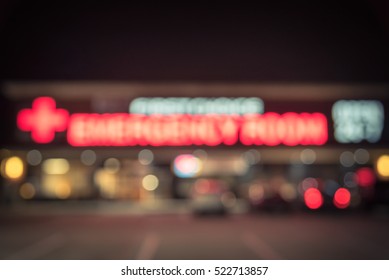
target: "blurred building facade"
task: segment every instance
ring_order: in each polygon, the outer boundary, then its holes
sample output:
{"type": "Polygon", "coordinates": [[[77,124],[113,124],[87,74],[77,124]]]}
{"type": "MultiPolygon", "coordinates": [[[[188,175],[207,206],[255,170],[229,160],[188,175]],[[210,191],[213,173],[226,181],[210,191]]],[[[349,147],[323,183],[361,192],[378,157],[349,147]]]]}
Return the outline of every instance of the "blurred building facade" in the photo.
{"type": "Polygon", "coordinates": [[[136,201],[154,201],[166,199],[193,199],[195,193],[210,192],[215,181],[222,190],[224,204],[231,207],[238,198],[247,201],[254,207],[304,207],[314,209],[325,207],[340,208],[359,208],[367,205],[388,203],[389,139],[387,85],[335,84],[300,84],[164,83],[42,82],[9,82],[4,85],[7,113],[7,129],[2,139],[1,161],[2,187],[2,203],[30,200],[102,199],[136,201]]]}

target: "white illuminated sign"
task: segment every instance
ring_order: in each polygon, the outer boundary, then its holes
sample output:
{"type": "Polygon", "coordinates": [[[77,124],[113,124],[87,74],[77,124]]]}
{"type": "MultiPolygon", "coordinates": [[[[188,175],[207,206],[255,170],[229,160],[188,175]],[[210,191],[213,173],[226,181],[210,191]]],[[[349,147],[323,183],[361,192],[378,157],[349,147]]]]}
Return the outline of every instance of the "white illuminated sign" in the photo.
{"type": "Polygon", "coordinates": [[[336,140],[341,143],[358,143],[364,140],[366,140],[371,143],[377,142],[380,140],[384,125],[384,109],[382,104],[380,101],[372,100],[340,100],[335,103],[332,108],[332,116],[334,121],[335,137],[336,140]]]}
{"type": "Polygon", "coordinates": [[[228,98],[224,97],[218,98],[204,98],[200,97],[196,98],[176,98],[172,97],[164,98],[157,97],[155,98],[136,98],[130,103],[129,112],[135,114],[143,114],[147,115],[154,114],[163,114],[165,115],[172,114],[237,114],[241,115],[248,114],[262,114],[264,111],[264,105],[262,100],[256,97],[244,98],[228,98]]]}

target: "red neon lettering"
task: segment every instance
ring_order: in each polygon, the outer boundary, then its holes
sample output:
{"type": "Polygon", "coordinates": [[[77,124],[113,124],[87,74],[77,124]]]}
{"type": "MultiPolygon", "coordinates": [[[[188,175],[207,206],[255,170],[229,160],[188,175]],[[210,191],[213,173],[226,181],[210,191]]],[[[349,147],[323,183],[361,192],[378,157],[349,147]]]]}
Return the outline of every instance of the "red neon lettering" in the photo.
{"type": "Polygon", "coordinates": [[[285,134],[283,143],[288,146],[295,146],[299,144],[304,134],[304,129],[303,131],[304,125],[302,125],[302,121],[300,117],[297,113],[289,112],[283,115],[284,122],[285,126],[285,134]]]}
{"type": "Polygon", "coordinates": [[[280,114],[270,112],[263,115],[262,117],[266,120],[264,124],[266,125],[266,133],[262,138],[265,145],[271,146],[275,146],[280,144],[282,140],[279,136],[278,134],[278,130],[280,118],[280,114]]]}
{"type": "Polygon", "coordinates": [[[189,133],[189,121],[187,116],[185,115],[172,115],[171,117],[167,116],[165,119],[164,126],[164,130],[167,136],[166,136],[168,140],[167,145],[169,146],[173,146],[184,145],[182,146],[190,145],[192,144],[189,133]]]}
{"type": "Polygon", "coordinates": [[[73,114],[70,119],[70,123],[69,128],[67,134],[67,139],[69,144],[73,146],[87,146],[89,142],[85,138],[86,134],[85,123],[84,117],[85,119],[85,114],[73,114]]]}
{"type": "Polygon", "coordinates": [[[154,117],[145,118],[143,121],[142,126],[143,124],[142,131],[142,138],[144,139],[144,143],[146,143],[153,146],[160,146],[157,144],[161,142],[160,136],[162,133],[161,128],[158,124],[158,116],[152,116],[154,117]]]}
{"type": "Polygon", "coordinates": [[[252,114],[248,115],[245,115],[241,130],[240,137],[240,141],[245,145],[262,145],[263,143],[259,137],[257,137],[257,133],[260,129],[261,124],[260,123],[260,119],[257,114],[252,114]]]}
{"type": "Polygon", "coordinates": [[[56,104],[55,100],[49,97],[39,97],[34,100],[32,104],[32,109],[23,109],[18,113],[17,118],[17,126],[23,131],[31,131],[31,136],[34,141],[38,143],[47,143],[52,142],[55,136],[55,132],[61,132],[66,130],[68,124],[68,120],[69,116],[68,111],[61,109],[56,109],[56,104]]]}
{"type": "Polygon", "coordinates": [[[221,115],[216,117],[218,123],[217,127],[219,128],[219,136],[223,139],[223,143],[227,145],[232,145],[236,144],[238,140],[238,136],[240,121],[240,117],[237,115],[221,115]]]}
{"type": "Polygon", "coordinates": [[[271,112],[260,115],[245,115],[240,135],[240,141],[245,145],[260,145],[262,144],[272,146],[282,144],[290,146],[303,145],[322,145],[326,142],[328,138],[326,117],[320,113],[315,113],[311,114],[307,113],[303,113],[299,114],[290,112],[282,115],[271,112]]]}
{"type": "Polygon", "coordinates": [[[191,129],[191,137],[193,144],[197,145],[201,145],[214,146],[221,144],[222,140],[218,134],[216,124],[216,120],[214,115],[195,115],[193,119],[195,121],[190,124],[192,124],[191,129]]]}
{"type": "Polygon", "coordinates": [[[126,117],[128,117],[128,114],[114,114],[112,117],[107,120],[107,131],[110,136],[111,141],[115,143],[116,143],[117,146],[126,146],[126,143],[124,137],[124,125],[126,117]]]}
{"type": "Polygon", "coordinates": [[[305,118],[306,124],[305,130],[306,130],[305,136],[300,144],[305,145],[322,145],[326,143],[328,138],[327,120],[325,116],[323,114],[319,113],[307,114],[309,113],[304,113],[300,115],[302,116],[301,117],[305,118]]]}
{"type": "Polygon", "coordinates": [[[240,141],[245,145],[264,145],[273,146],[281,144],[290,146],[303,145],[323,145],[327,140],[327,121],[324,115],[317,113],[312,114],[304,113],[300,114],[288,113],[281,115],[274,113],[267,113],[262,115],[230,116],[200,115],[174,115],[170,116],[162,115],[150,115],[152,116],[121,114],[75,114],[71,117],[68,134],[68,142],[74,146],[131,146],[135,145],[170,146],[201,145],[215,146],[221,144],[232,145],[237,142],[240,128],[240,141]]]}
{"type": "Polygon", "coordinates": [[[144,127],[143,126],[144,121],[147,117],[144,115],[139,115],[131,115],[130,122],[134,124],[131,131],[131,128],[128,132],[128,138],[126,139],[132,139],[131,143],[134,143],[131,145],[138,145],[145,146],[148,144],[143,134],[144,127]]]}
{"type": "Polygon", "coordinates": [[[235,144],[238,138],[239,118],[235,117],[231,117],[224,119],[220,116],[212,115],[198,115],[194,116],[184,115],[153,115],[149,116],[139,115],[117,114],[75,114],[71,116],[68,134],[68,142],[74,146],[130,146],[137,145],[168,146],[203,145],[214,146],[223,143],[230,145],[235,144]]]}
{"type": "Polygon", "coordinates": [[[188,118],[184,115],[166,115],[161,118],[162,126],[162,133],[164,136],[164,141],[163,145],[170,146],[178,146],[183,145],[181,146],[191,145],[191,143],[188,131],[188,118]]]}

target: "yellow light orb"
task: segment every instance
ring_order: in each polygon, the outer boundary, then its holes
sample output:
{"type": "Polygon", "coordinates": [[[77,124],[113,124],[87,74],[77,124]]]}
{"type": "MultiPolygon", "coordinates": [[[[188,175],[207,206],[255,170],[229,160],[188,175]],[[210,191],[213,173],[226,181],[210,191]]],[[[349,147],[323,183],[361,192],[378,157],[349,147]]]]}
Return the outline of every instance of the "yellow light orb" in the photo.
{"type": "Polygon", "coordinates": [[[13,180],[17,180],[21,178],[23,176],[24,172],[24,164],[21,158],[14,156],[7,159],[3,160],[2,169],[3,176],[9,179],[13,180]]]}
{"type": "Polygon", "coordinates": [[[385,177],[389,177],[389,155],[383,155],[379,157],[377,161],[377,171],[380,176],[385,177]]]}
{"type": "Polygon", "coordinates": [[[147,190],[148,191],[153,191],[157,188],[159,184],[159,180],[158,179],[155,175],[149,174],[144,177],[142,181],[143,188],[147,190]]]}

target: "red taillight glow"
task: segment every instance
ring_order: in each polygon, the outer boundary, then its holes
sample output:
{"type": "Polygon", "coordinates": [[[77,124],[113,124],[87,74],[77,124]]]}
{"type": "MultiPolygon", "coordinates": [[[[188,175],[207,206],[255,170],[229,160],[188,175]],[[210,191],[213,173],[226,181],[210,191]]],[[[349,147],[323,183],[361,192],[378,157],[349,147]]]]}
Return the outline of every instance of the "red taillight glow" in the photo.
{"type": "Polygon", "coordinates": [[[323,203],[323,197],[319,190],[315,188],[309,188],[304,194],[304,201],[307,207],[314,210],[315,209],[317,209],[321,207],[323,203]]]}
{"type": "Polygon", "coordinates": [[[338,208],[342,209],[347,208],[350,204],[351,196],[350,191],[344,188],[339,188],[335,193],[333,200],[334,205],[338,208]]]}
{"type": "Polygon", "coordinates": [[[372,187],[375,185],[376,179],[374,172],[371,168],[365,167],[363,168],[361,168],[356,171],[357,182],[360,187],[364,187],[369,188],[367,187],[372,187]]]}

